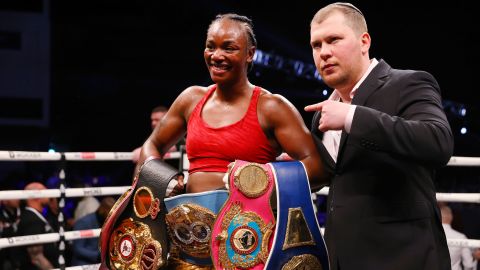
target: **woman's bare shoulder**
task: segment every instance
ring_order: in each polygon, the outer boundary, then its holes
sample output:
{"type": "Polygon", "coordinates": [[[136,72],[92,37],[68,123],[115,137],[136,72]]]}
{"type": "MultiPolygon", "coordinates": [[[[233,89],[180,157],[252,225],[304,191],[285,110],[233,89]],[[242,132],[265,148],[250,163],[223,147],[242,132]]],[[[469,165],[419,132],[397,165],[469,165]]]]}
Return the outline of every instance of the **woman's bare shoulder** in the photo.
{"type": "Polygon", "coordinates": [[[267,90],[262,88],[260,88],[261,90],[258,103],[259,109],[265,112],[266,113],[276,113],[280,111],[289,110],[296,110],[292,103],[280,94],[274,94],[267,90]]]}
{"type": "Polygon", "coordinates": [[[186,120],[190,114],[198,103],[207,93],[210,87],[196,86],[191,86],[182,91],[173,104],[180,109],[178,110],[185,116],[186,120]]]}

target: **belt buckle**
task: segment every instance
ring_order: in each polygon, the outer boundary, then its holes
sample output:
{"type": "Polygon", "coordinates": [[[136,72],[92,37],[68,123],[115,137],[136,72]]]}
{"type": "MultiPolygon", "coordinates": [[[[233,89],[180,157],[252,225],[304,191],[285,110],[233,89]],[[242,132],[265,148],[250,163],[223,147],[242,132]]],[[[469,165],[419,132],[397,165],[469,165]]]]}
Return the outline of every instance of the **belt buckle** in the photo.
{"type": "Polygon", "coordinates": [[[162,258],[162,248],[159,242],[152,238],[150,227],[142,222],[134,221],[131,217],[123,220],[120,224],[114,231],[110,238],[109,250],[111,265],[118,270],[128,270],[139,269],[144,270],[157,269],[165,264],[162,258]]]}
{"type": "Polygon", "coordinates": [[[271,235],[275,226],[274,222],[265,223],[260,216],[253,212],[248,211],[246,212],[242,211],[242,204],[239,202],[235,202],[225,215],[221,225],[222,230],[215,240],[220,241],[219,250],[219,260],[222,266],[226,269],[235,269],[235,267],[246,268],[252,267],[262,262],[266,262],[269,253],[268,246],[271,235]]]}
{"type": "Polygon", "coordinates": [[[214,223],[216,216],[212,211],[204,207],[194,204],[182,204],[175,207],[167,214],[165,219],[167,224],[167,228],[169,236],[172,241],[182,252],[191,257],[204,259],[210,257],[210,249],[211,229],[214,223]]]}

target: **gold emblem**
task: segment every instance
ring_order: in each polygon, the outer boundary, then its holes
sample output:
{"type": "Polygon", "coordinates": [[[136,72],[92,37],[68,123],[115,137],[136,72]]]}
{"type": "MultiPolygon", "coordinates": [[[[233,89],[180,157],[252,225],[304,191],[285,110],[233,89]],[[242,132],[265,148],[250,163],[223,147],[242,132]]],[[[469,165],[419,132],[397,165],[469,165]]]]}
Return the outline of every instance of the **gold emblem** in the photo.
{"type": "Polygon", "coordinates": [[[146,218],[149,214],[151,218],[154,219],[156,218],[160,209],[160,202],[158,198],[154,198],[152,191],[147,186],[143,186],[138,188],[134,195],[133,204],[134,211],[138,218],[146,218]]]}
{"type": "Polygon", "coordinates": [[[240,167],[235,171],[234,178],[234,182],[240,192],[246,196],[251,198],[255,198],[260,196],[264,194],[268,189],[269,185],[272,181],[269,176],[268,172],[259,164],[255,163],[249,163],[240,167]]]}
{"type": "Polygon", "coordinates": [[[122,221],[120,225],[116,228],[110,238],[109,250],[111,266],[118,270],[135,270],[133,269],[150,270],[157,269],[164,264],[162,257],[162,248],[159,242],[152,238],[150,229],[147,225],[140,222],[133,221],[132,217],[122,221]]]}
{"type": "Polygon", "coordinates": [[[222,267],[226,269],[247,268],[253,267],[261,262],[265,263],[268,257],[268,244],[275,225],[274,221],[267,224],[254,212],[242,212],[242,204],[235,201],[225,215],[221,226],[222,230],[215,240],[220,241],[219,248],[219,259],[222,267]],[[233,256],[229,256],[227,249],[227,243],[234,252],[233,256]],[[260,244],[260,250],[254,256],[252,254],[260,244]],[[232,231],[231,235],[228,235],[229,228],[232,231]]]}
{"type": "Polygon", "coordinates": [[[216,216],[212,211],[204,207],[194,204],[182,204],[172,209],[166,216],[165,220],[167,224],[168,233],[170,238],[175,245],[179,247],[182,251],[191,256],[199,258],[206,258],[210,257],[210,248],[209,244],[211,237],[211,229],[213,226],[216,216]]]}
{"type": "Polygon", "coordinates": [[[310,254],[303,254],[301,255],[295,256],[286,263],[282,268],[282,270],[321,270],[323,269],[321,264],[318,259],[314,256],[310,254]]]}
{"type": "Polygon", "coordinates": [[[247,254],[251,254],[255,250],[258,245],[258,235],[254,229],[248,226],[240,226],[233,231],[230,239],[230,243],[233,249],[236,253],[244,255],[247,254]]]}
{"type": "Polygon", "coordinates": [[[301,207],[296,208],[289,208],[288,218],[287,223],[286,234],[282,250],[285,250],[289,248],[302,246],[309,245],[315,245],[315,242],[310,230],[306,221],[301,207]]]}

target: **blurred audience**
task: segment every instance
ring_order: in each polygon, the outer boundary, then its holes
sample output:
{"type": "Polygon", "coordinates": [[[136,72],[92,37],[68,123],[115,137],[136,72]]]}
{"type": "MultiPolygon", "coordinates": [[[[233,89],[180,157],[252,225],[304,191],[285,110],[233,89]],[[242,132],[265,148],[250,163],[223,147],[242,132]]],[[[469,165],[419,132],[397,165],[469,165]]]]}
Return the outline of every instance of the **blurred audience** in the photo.
{"type": "MultiPolygon", "coordinates": [[[[84,238],[86,239],[73,240],[73,252],[72,265],[77,266],[91,264],[95,264],[100,262],[100,252],[98,246],[98,238],[84,238]]],[[[110,210],[113,206],[116,200],[112,197],[104,197],[101,201],[100,205],[97,210],[93,213],[88,214],[76,221],[74,226],[74,230],[80,230],[93,229],[100,228],[103,224],[110,210]]]]}
{"type": "MultiPolygon", "coordinates": [[[[18,225],[20,220],[21,211],[20,206],[20,200],[16,199],[10,200],[0,200],[0,238],[12,237],[16,235],[18,229],[18,225]]],[[[14,249],[10,248],[0,249],[0,270],[12,270],[17,268],[15,257],[14,249]]]]}
{"type": "MultiPolygon", "coordinates": [[[[476,269],[477,265],[477,260],[473,256],[473,251],[469,248],[465,247],[461,247],[449,246],[448,248],[450,253],[452,270],[460,270],[462,269],[467,270],[471,270],[476,269]]],[[[453,216],[451,208],[445,204],[440,204],[440,207],[442,219],[442,225],[444,229],[447,239],[467,239],[467,237],[462,233],[452,228],[451,225],[453,220],[453,216]]]]}
{"type": "MultiPolygon", "coordinates": [[[[50,269],[58,267],[58,252],[57,243],[46,243],[37,245],[23,246],[18,248],[18,259],[20,264],[19,269],[24,270],[46,269],[50,269]]],[[[42,211],[44,207],[48,206],[49,200],[48,198],[32,198],[26,200],[26,206],[20,217],[17,234],[18,236],[50,233],[54,232],[51,225],[49,223],[42,215],[42,211]]],[[[45,190],[46,188],[42,183],[34,182],[29,184],[25,188],[25,190],[45,190]]]]}
{"type": "MultiPolygon", "coordinates": [[[[98,200],[95,197],[91,196],[85,196],[79,201],[78,202],[76,207],[75,208],[73,217],[75,222],[77,221],[88,214],[95,212],[98,208],[100,204],[98,200]]],[[[83,188],[87,187],[87,185],[83,183],[76,183],[74,188],[83,188]]]]}
{"type": "Polygon", "coordinates": [[[45,209],[45,217],[49,224],[51,225],[54,232],[58,232],[59,231],[60,223],[58,219],[59,213],[58,199],[56,198],[49,198],[47,206],[45,209]]]}
{"type": "MultiPolygon", "coordinates": [[[[158,124],[166,114],[167,113],[169,108],[168,108],[164,106],[157,106],[152,109],[150,117],[151,123],[151,130],[153,131],[158,124]]],[[[133,150],[132,153],[133,155],[132,160],[135,164],[138,160],[140,155],[141,147],[141,146],[133,150]]],[[[177,148],[174,144],[169,150],[170,152],[175,151],[177,151],[177,148]]]]}

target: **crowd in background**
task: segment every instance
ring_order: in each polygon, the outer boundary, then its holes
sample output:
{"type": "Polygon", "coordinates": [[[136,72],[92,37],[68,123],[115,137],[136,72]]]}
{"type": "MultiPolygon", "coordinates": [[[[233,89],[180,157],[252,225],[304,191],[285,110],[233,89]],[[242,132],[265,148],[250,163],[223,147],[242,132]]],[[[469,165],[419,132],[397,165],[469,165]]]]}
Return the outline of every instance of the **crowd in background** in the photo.
{"type": "MultiPolygon", "coordinates": [[[[5,200],[0,200],[0,238],[6,238],[18,236],[60,232],[62,225],[64,231],[93,229],[101,228],[106,217],[116,201],[116,197],[107,196],[99,197],[86,196],[82,198],[68,198],[61,216],[58,198],[31,198],[24,200],[15,199],[5,200]],[[65,217],[63,221],[59,216],[65,217]]],[[[58,267],[60,254],[58,243],[46,243],[37,245],[12,247],[0,249],[0,270],[30,269],[50,269],[58,267]]],[[[86,238],[67,242],[63,256],[67,266],[94,264],[100,262],[98,244],[98,238],[86,238]]],[[[30,182],[23,187],[24,190],[42,190],[47,189],[48,180],[43,182],[30,182]]],[[[2,190],[13,188],[2,187],[2,190]]],[[[80,187],[79,183],[74,187],[80,187]]]]}

